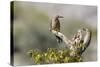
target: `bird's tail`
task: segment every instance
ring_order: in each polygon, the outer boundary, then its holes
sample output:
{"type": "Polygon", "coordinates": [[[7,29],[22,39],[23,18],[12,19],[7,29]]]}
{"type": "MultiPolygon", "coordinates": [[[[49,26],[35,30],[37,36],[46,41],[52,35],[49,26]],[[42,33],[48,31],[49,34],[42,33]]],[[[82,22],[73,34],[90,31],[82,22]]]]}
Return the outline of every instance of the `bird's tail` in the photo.
{"type": "Polygon", "coordinates": [[[55,35],[56,37],[57,42],[60,43],[62,42],[62,39],[58,36],[55,35]]]}

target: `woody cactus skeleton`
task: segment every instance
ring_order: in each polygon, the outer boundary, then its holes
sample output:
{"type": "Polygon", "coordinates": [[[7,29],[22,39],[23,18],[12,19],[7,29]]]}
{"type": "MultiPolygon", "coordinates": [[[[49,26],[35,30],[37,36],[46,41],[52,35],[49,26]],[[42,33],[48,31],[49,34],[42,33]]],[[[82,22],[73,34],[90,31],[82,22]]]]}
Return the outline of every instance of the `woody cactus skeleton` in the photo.
{"type": "Polygon", "coordinates": [[[53,20],[52,22],[51,20],[50,30],[56,37],[57,38],[63,41],[63,43],[64,41],[66,45],[70,51],[70,56],[74,57],[77,56],[82,55],[82,54],[86,49],[90,43],[91,39],[91,31],[89,29],[85,28],[80,29],[77,31],[77,35],[76,33],[70,41],[64,34],[60,32],[60,22],[58,18],[62,17],[60,16],[58,16],[58,15],[54,17],[53,20]]]}
{"type": "Polygon", "coordinates": [[[55,35],[56,39],[59,44],[62,42],[66,42],[65,43],[68,48],[67,50],[66,48],[60,49],[52,48],[48,48],[45,52],[38,49],[33,49],[29,51],[28,50],[28,54],[31,58],[32,59],[33,59],[35,64],[42,64],[47,63],[45,64],[58,63],[62,63],[77,62],[82,62],[83,60],[82,56],[81,56],[82,54],[86,49],[89,45],[91,40],[91,31],[89,29],[85,28],[79,29],[76,34],[75,34],[71,40],[68,39],[64,34],[60,32],[60,22],[58,18],[63,18],[62,16],[58,16],[58,15],[54,17],[53,18],[50,25],[50,31],[55,35]]]}

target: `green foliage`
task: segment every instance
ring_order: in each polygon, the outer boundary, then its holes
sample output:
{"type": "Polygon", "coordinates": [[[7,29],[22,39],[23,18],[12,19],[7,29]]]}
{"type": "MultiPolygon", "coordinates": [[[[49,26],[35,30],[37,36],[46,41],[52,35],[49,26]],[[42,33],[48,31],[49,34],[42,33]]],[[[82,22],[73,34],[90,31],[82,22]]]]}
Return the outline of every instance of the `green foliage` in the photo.
{"type": "Polygon", "coordinates": [[[80,55],[73,57],[70,56],[70,50],[66,49],[59,49],[53,48],[49,48],[45,51],[47,52],[44,52],[38,49],[33,49],[28,52],[28,53],[33,60],[35,64],[45,64],[58,63],[63,63],[76,62],[82,62],[82,57],[80,55]]]}

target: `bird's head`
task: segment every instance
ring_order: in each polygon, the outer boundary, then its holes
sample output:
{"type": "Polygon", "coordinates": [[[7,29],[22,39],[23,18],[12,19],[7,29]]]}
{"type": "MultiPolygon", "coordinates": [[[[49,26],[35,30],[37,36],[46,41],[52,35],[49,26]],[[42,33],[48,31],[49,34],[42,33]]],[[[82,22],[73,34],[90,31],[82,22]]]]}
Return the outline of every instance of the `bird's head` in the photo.
{"type": "Polygon", "coordinates": [[[57,15],[56,14],[55,18],[65,18],[63,16],[57,15]]]}

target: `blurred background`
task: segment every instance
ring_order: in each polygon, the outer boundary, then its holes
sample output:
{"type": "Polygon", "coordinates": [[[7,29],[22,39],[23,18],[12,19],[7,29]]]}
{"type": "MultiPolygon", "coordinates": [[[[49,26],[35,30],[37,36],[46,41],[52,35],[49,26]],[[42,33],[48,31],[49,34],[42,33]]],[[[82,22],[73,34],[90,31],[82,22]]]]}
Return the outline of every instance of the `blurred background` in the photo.
{"type": "Polygon", "coordinates": [[[91,42],[89,46],[83,54],[84,61],[96,61],[97,59],[97,8],[96,6],[80,5],[63,4],[47,3],[42,3],[30,2],[18,1],[14,1],[14,5],[11,5],[12,9],[13,7],[12,11],[14,12],[13,19],[13,27],[14,45],[14,65],[29,65],[34,64],[33,60],[27,55],[27,52],[32,49],[37,48],[43,51],[44,51],[48,48],[64,48],[67,46],[64,43],[58,44],[55,37],[49,30],[51,19],[52,17],[56,15],[60,15],[64,17],[63,19],[60,19],[61,25],[61,32],[65,35],[70,39],[72,38],[75,33],[76,33],[78,29],[85,27],[90,28],[88,29],[92,30],[92,38],[91,42]]]}

